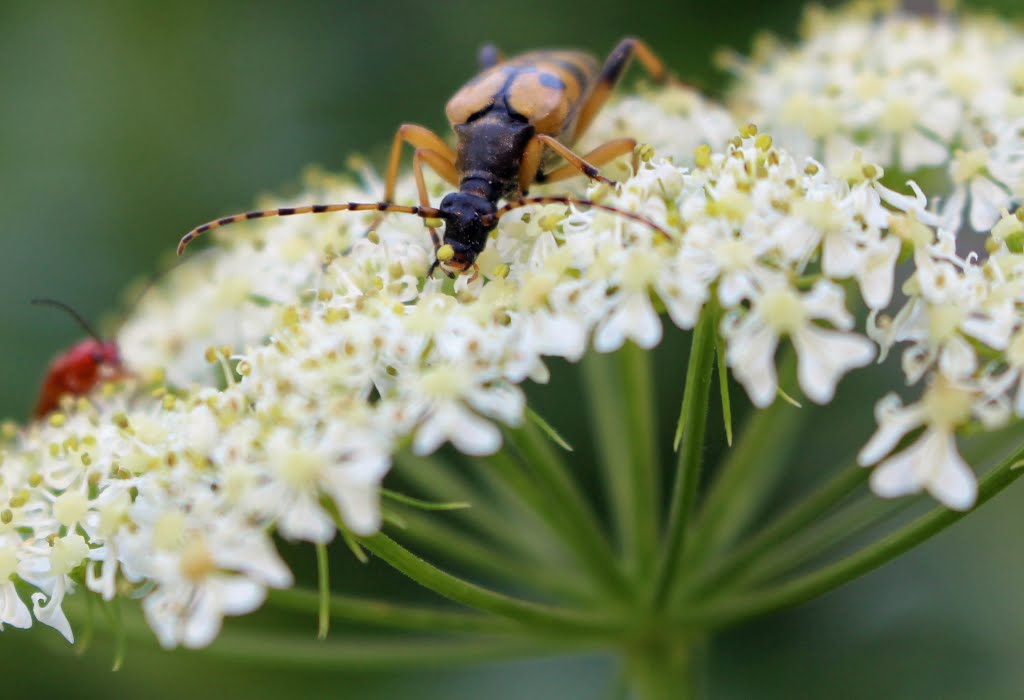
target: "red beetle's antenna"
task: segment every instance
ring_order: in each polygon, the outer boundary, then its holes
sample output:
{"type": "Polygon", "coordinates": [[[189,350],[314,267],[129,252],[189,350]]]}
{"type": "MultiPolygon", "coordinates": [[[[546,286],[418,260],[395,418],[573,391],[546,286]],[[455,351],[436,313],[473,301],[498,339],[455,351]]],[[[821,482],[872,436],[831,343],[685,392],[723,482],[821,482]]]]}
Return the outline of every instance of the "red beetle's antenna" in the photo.
{"type": "Polygon", "coordinates": [[[88,335],[99,342],[104,342],[102,338],[85,320],[76,310],[69,305],[58,300],[46,298],[35,298],[30,300],[33,305],[48,306],[60,309],[71,315],[88,335]]]}
{"type": "Polygon", "coordinates": [[[646,225],[670,241],[674,240],[671,234],[661,226],[650,219],[634,213],[608,205],[602,204],[589,200],[557,195],[555,196],[542,196],[523,198],[512,201],[497,210],[493,215],[484,217],[486,224],[494,223],[505,214],[515,209],[535,204],[547,204],[558,203],[567,205],[572,204],[580,206],[589,207],[618,214],[626,218],[646,225]]]}
{"type": "Polygon", "coordinates": [[[441,210],[431,207],[395,205],[386,202],[368,203],[358,203],[351,202],[343,204],[320,204],[280,208],[247,212],[217,219],[198,226],[182,237],[177,249],[177,255],[182,255],[187,245],[194,239],[208,230],[245,220],[270,217],[304,214],[314,214],[344,211],[367,211],[394,212],[410,214],[426,219],[433,218],[442,218],[441,210]]]}

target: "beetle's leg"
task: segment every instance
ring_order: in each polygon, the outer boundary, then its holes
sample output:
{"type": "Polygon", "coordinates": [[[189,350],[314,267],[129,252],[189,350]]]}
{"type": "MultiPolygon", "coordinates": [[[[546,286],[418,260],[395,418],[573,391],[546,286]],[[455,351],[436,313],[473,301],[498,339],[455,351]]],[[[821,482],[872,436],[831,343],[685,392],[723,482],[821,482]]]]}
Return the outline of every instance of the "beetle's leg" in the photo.
{"type": "MultiPolygon", "coordinates": [[[[568,147],[556,139],[546,134],[539,134],[532,139],[550,148],[567,162],[567,165],[554,171],[559,173],[567,168],[572,172],[579,172],[590,178],[611,185],[615,185],[613,181],[599,174],[597,167],[575,153],[568,147]]],[[[550,180],[545,175],[534,170],[531,175],[535,176],[536,182],[545,182],[550,180]]],[[[523,174],[521,169],[520,176],[520,183],[523,179],[523,174]]],[[[533,143],[527,146],[528,153],[533,143]]],[[[525,159],[522,167],[526,166],[525,159]]],[[[564,175],[562,179],[568,176],[564,175]]]]}
{"type": "MultiPolygon", "coordinates": [[[[389,203],[393,202],[401,155],[402,143],[407,142],[417,148],[428,149],[434,151],[451,164],[453,172],[456,159],[456,153],[441,137],[424,127],[414,124],[402,124],[397,131],[393,140],[385,184],[385,192],[384,201],[389,203]]],[[[458,178],[451,179],[443,172],[437,171],[454,186],[458,186],[458,178]]]]}
{"type": "Polygon", "coordinates": [[[579,138],[589,126],[608,98],[634,56],[639,60],[654,82],[660,84],[670,81],[674,78],[661,60],[644,42],[636,38],[630,37],[622,40],[609,55],[596,79],[592,90],[580,109],[573,137],[573,141],[579,138]]]}
{"type": "MultiPolygon", "coordinates": [[[[422,168],[424,162],[428,165],[444,179],[450,182],[458,182],[458,174],[454,164],[446,159],[442,154],[428,148],[419,148],[414,152],[413,165],[413,170],[421,207],[431,207],[422,168]]],[[[441,246],[441,242],[435,229],[427,225],[435,251],[441,246]]]]}
{"type": "MultiPolygon", "coordinates": [[[[588,153],[582,156],[580,160],[593,166],[599,166],[627,153],[633,153],[632,162],[634,173],[638,170],[639,162],[639,156],[635,153],[636,139],[625,137],[612,140],[598,146],[588,153]]],[[[548,173],[539,173],[536,178],[536,182],[555,182],[566,179],[580,173],[581,168],[572,161],[548,173]]]]}
{"type": "Polygon", "coordinates": [[[479,48],[478,57],[478,67],[481,72],[496,65],[504,60],[502,53],[494,43],[486,43],[479,48]]]}
{"type": "Polygon", "coordinates": [[[520,195],[525,196],[528,191],[530,185],[537,177],[541,163],[544,149],[544,142],[535,136],[528,143],[525,149],[520,165],[518,180],[520,195]]]}
{"type": "MultiPolygon", "coordinates": [[[[397,131],[393,140],[385,182],[384,202],[393,203],[403,143],[408,143],[419,149],[427,149],[437,154],[441,158],[426,161],[444,179],[454,186],[458,186],[458,178],[455,169],[456,152],[438,135],[426,128],[415,124],[402,124],[397,131]],[[446,166],[440,169],[434,163],[446,162],[446,166]]],[[[371,225],[367,233],[374,232],[384,217],[378,216],[371,225]]],[[[429,206],[429,202],[423,202],[421,196],[421,203],[429,206]]]]}

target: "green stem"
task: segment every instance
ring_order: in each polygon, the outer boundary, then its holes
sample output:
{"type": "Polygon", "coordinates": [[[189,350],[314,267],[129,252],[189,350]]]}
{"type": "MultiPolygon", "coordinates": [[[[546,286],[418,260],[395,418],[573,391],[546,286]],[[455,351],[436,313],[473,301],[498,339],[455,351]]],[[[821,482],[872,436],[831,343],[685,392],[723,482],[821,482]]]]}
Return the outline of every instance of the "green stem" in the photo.
{"type": "Polygon", "coordinates": [[[589,351],[581,363],[596,454],[601,470],[617,541],[623,553],[628,571],[636,571],[637,560],[636,546],[638,539],[636,528],[639,517],[634,513],[638,499],[634,493],[635,483],[630,473],[632,461],[629,439],[623,407],[622,391],[613,357],[589,351]]]}
{"type": "Polygon", "coordinates": [[[508,439],[520,454],[531,472],[543,487],[539,492],[544,500],[542,513],[547,514],[553,528],[557,529],[567,547],[602,585],[606,589],[621,597],[628,591],[628,584],[617,567],[613,551],[586,499],[578,487],[578,482],[565,462],[552,448],[547,436],[535,425],[528,423],[523,428],[507,430],[508,439]]]}
{"type": "Polygon", "coordinates": [[[541,657],[556,654],[579,653],[588,649],[552,640],[486,639],[446,640],[434,638],[414,639],[347,638],[343,640],[320,642],[286,637],[279,634],[255,634],[250,632],[244,635],[225,633],[202,654],[235,660],[250,666],[255,663],[271,667],[293,668],[374,670],[393,672],[397,667],[433,669],[481,663],[486,661],[541,657]]]}
{"type": "Polygon", "coordinates": [[[633,700],[691,700],[697,696],[697,680],[695,670],[694,647],[685,638],[654,639],[630,649],[627,655],[625,666],[633,700]]]}
{"type": "MultiPolygon", "coordinates": [[[[851,462],[808,496],[776,518],[738,548],[724,557],[712,561],[686,589],[692,599],[702,591],[723,590],[735,580],[748,581],[755,577],[763,580],[769,575],[806,560],[800,552],[820,551],[827,541],[828,533],[809,533],[799,542],[792,544],[794,537],[798,538],[822,517],[855,491],[868,479],[871,470],[851,462]],[[785,548],[779,548],[785,542],[785,548]]],[[[1021,431],[1017,427],[987,434],[984,441],[967,442],[964,446],[963,453],[968,463],[985,466],[993,456],[1005,453],[1021,442],[1021,431]]],[[[855,512],[838,515],[827,527],[841,536],[847,526],[860,531],[872,525],[874,512],[871,506],[862,503],[855,512]]],[[[887,502],[882,502],[876,511],[884,517],[910,503],[904,498],[899,504],[886,506],[887,502]]],[[[880,503],[873,496],[869,496],[874,503],[880,503]]]]}
{"type": "Polygon", "coordinates": [[[815,491],[779,516],[742,545],[728,555],[716,560],[702,570],[687,588],[688,592],[703,591],[717,588],[733,577],[739,575],[768,552],[803,530],[859,487],[868,477],[870,471],[854,464],[843,469],[815,491]]]}
{"type": "Polygon", "coordinates": [[[398,571],[425,587],[448,599],[475,609],[493,613],[531,627],[573,636],[612,638],[621,634],[623,626],[622,620],[592,615],[581,611],[565,609],[519,599],[473,584],[441,570],[410,552],[382,533],[360,539],[365,547],[398,571]]]}
{"type": "Polygon", "coordinates": [[[517,586],[551,595],[578,600],[590,600],[594,597],[560,567],[540,567],[531,564],[534,559],[525,559],[485,543],[463,530],[444,523],[437,518],[413,509],[405,508],[398,511],[407,526],[403,533],[418,545],[444,557],[449,561],[467,567],[474,572],[500,580],[512,582],[517,586]]]}
{"type": "Polygon", "coordinates": [[[473,507],[455,512],[453,517],[468,524],[480,533],[503,544],[507,548],[519,545],[516,533],[508,528],[508,515],[493,504],[484,492],[459,473],[459,465],[443,463],[438,457],[420,457],[404,451],[395,456],[398,474],[403,481],[416,487],[418,491],[433,499],[447,501],[466,501],[473,507]]]}
{"type": "Polygon", "coordinates": [[[580,599],[607,599],[609,590],[621,590],[622,586],[610,558],[600,552],[606,547],[593,541],[594,534],[580,529],[563,512],[563,505],[549,493],[545,484],[527,470],[522,461],[513,457],[510,451],[503,451],[480,460],[482,470],[511,502],[524,511],[528,519],[516,518],[517,527],[508,529],[527,542],[519,544],[531,546],[533,566],[519,566],[519,575],[529,578],[537,576],[559,576],[574,588],[573,597],[580,599]],[[557,564],[565,561],[568,556],[586,564],[589,557],[598,575],[594,577],[582,577],[574,574],[574,567],[557,564]],[[531,536],[526,528],[535,523],[540,525],[536,535],[531,536]],[[579,543],[581,538],[587,542],[582,547],[579,543]],[[546,566],[536,566],[546,561],[546,566]]]}
{"type": "MultiPolygon", "coordinates": [[[[342,618],[358,622],[379,623],[383,626],[424,633],[417,636],[335,635],[329,640],[323,641],[263,629],[254,618],[226,621],[225,627],[211,646],[194,652],[182,649],[178,652],[228,659],[250,666],[255,663],[278,668],[341,669],[394,671],[396,667],[432,669],[474,664],[486,661],[599,651],[603,645],[582,639],[527,636],[506,637],[504,633],[521,631],[522,627],[498,618],[487,618],[471,613],[436,611],[343,596],[332,596],[333,612],[340,612],[342,618]],[[485,636],[453,639],[439,637],[446,632],[478,633],[485,636]]],[[[156,647],[153,633],[139,611],[127,611],[120,628],[99,626],[98,631],[114,637],[115,646],[121,647],[126,639],[136,646],[156,647]]],[[[318,595],[311,591],[271,591],[270,602],[309,613],[318,609],[318,595]]],[[[81,612],[77,599],[70,598],[64,603],[73,615],[81,612]]]]}
{"type": "Polygon", "coordinates": [[[652,579],[655,570],[660,518],[660,462],[657,445],[657,427],[650,353],[629,341],[615,356],[618,369],[627,440],[632,459],[627,473],[632,479],[630,494],[633,499],[630,509],[634,519],[632,530],[634,539],[631,548],[636,554],[636,578],[645,584],[652,579]]]}
{"type": "Polygon", "coordinates": [[[315,548],[317,561],[318,581],[318,640],[324,640],[328,637],[330,622],[330,595],[329,572],[329,561],[326,544],[316,543],[315,548]]]}
{"type": "Polygon", "coordinates": [[[822,569],[799,577],[777,587],[738,596],[725,596],[705,605],[696,607],[680,618],[681,622],[707,628],[721,627],[748,618],[807,602],[847,583],[879,567],[930,538],[974,511],[1024,474],[1018,465],[1024,454],[1024,447],[1020,447],[980,482],[977,501],[969,511],[954,511],[940,506],[864,549],[822,569]]]}
{"type": "MultiPolygon", "coordinates": [[[[500,634],[523,631],[523,627],[506,619],[458,610],[412,606],[353,596],[335,594],[328,597],[328,610],[331,617],[349,622],[408,631],[439,634],[457,632],[487,634],[500,634]]],[[[321,610],[319,594],[300,589],[272,590],[267,602],[276,608],[305,613],[313,613],[321,610]]]]}
{"type": "MultiPolygon", "coordinates": [[[[714,553],[729,545],[748,525],[751,519],[773,493],[773,488],[789,462],[787,457],[804,421],[813,412],[807,408],[799,409],[778,398],[768,408],[755,411],[746,424],[712,484],[693,528],[693,539],[688,544],[687,561],[704,561],[714,553]]],[[[796,353],[789,348],[778,362],[779,385],[784,388],[794,386],[796,379],[796,353]]]]}
{"type": "Polygon", "coordinates": [[[786,546],[777,549],[756,562],[733,581],[734,585],[749,588],[756,584],[767,582],[794,571],[826,552],[837,548],[859,537],[868,531],[881,525],[914,504],[914,499],[910,498],[895,501],[881,500],[871,494],[824,519],[813,528],[786,542],[786,546]]]}
{"type": "Polygon", "coordinates": [[[674,586],[681,568],[687,526],[698,486],[706,429],[718,314],[712,306],[707,306],[704,311],[693,333],[679,423],[683,431],[678,456],[663,551],[654,589],[654,600],[660,603],[674,586]]]}

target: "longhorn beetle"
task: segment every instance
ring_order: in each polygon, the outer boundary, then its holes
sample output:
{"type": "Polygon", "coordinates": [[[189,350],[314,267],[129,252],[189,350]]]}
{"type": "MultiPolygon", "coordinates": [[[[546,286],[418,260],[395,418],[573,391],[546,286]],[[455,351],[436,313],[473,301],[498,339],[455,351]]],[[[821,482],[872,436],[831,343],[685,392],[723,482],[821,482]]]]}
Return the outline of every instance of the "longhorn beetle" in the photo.
{"type": "Polygon", "coordinates": [[[587,200],[561,196],[525,197],[531,183],[557,182],[579,173],[601,182],[615,184],[598,174],[596,166],[632,152],[634,171],[638,164],[635,138],[615,138],[580,157],[569,146],[585,133],[635,55],[655,82],[664,83],[671,78],[662,61],[640,40],[626,37],[615,47],[600,70],[594,57],[581,51],[549,50],[530,52],[505,60],[493,45],[484,46],[478,55],[481,72],[462,87],[448,102],[445,113],[458,139],[454,150],[436,133],[416,124],[401,124],[392,143],[383,201],[376,203],[320,204],[249,212],[217,219],[196,227],[182,238],[177,248],[180,256],[190,241],[208,230],[247,219],[339,211],[399,212],[445,222],[443,245],[430,221],[426,221],[436,254],[428,275],[439,266],[451,277],[471,267],[477,272],[475,262],[502,215],[514,209],[531,204],[556,203],[577,204],[612,211],[649,226],[668,239],[672,238],[662,227],[641,216],[587,200]],[[402,206],[393,203],[403,143],[414,146],[413,170],[419,196],[420,206],[402,206]],[[438,208],[431,208],[423,175],[424,163],[458,190],[444,197],[438,208]],[[561,167],[549,167],[559,157],[566,162],[561,167]],[[511,199],[505,206],[497,207],[502,198],[511,199]]]}
{"type": "Polygon", "coordinates": [[[33,304],[50,306],[64,310],[73,317],[89,336],[54,358],[44,379],[32,417],[39,419],[59,407],[61,397],[65,395],[80,396],[89,393],[101,380],[117,378],[125,374],[117,342],[110,340],[103,340],[81,316],[78,312],[65,303],[51,299],[32,299],[33,304]]]}

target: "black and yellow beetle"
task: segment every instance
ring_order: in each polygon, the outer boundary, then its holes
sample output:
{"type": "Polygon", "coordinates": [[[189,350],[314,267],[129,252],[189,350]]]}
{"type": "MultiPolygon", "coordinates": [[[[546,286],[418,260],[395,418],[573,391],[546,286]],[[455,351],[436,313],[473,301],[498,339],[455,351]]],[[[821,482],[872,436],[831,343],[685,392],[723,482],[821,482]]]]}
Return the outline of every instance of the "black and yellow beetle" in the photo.
{"type": "Polygon", "coordinates": [[[400,212],[445,222],[443,245],[434,228],[429,228],[436,255],[428,274],[440,265],[451,276],[472,266],[504,212],[533,203],[575,203],[615,212],[648,225],[669,239],[667,231],[641,216],[587,200],[561,196],[525,197],[531,183],[555,182],[579,174],[613,184],[599,174],[596,166],[632,152],[636,169],[635,138],[620,138],[604,143],[581,157],[570,148],[592,122],[635,55],[656,83],[671,78],[664,65],[640,39],[625,38],[616,46],[599,70],[595,57],[581,51],[553,50],[529,52],[504,61],[493,45],[484,46],[479,55],[481,72],[458,91],[447,103],[446,115],[458,138],[455,150],[430,129],[414,124],[401,124],[392,143],[383,202],[309,205],[249,212],[221,218],[196,227],[182,238],[177,249],[179,256],[190,241],[207,230],[243,220],[275,216],[338,211],[363,211],[400,212]],[[414,146],[413,170],[421,205],[403,206],[393,203],[403,143],[414,146]],[[458,190],[444,197],[438,208],[431,208],[422,170],[424,163],[458,190]],[[505,197],[511,201],[499,209],[498,202],[505,197]],[[559,159],[566,163],[548,170],[559,159]]]}

